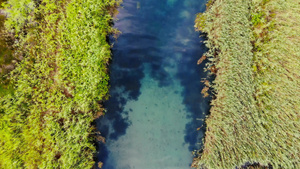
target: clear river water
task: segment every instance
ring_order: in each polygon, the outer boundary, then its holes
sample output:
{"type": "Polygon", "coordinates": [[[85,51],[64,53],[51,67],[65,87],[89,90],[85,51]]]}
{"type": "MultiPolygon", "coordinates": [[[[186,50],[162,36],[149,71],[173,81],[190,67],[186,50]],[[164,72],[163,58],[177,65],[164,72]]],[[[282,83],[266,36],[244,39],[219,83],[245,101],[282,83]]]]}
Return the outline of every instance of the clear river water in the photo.
{"type": "Polygon", "coordinates": [[[204,64],[197,65],[197,61],[206,50],[199,32],[194,31],[194,22],[196,14],[205,10],[206,0],[124,0],[113,26],[123,33],[116,40],[111,38],[113,58],[110,67],[110,99],[103,104],[107,110],[106,115],[97,120],[97,128],[106,139],[106,144],[99,143],[97,150],[97,161],[104,162],[103,169],[189,169],[193,158],[192,151],[201,147],[205,131],[196,129],[203,125],[203,121],[199,120],[204,118],[209,108],[209,99],[202,98],[201,91],[204,86],[200,81],[207,76],[203,69],[204,64]]]}

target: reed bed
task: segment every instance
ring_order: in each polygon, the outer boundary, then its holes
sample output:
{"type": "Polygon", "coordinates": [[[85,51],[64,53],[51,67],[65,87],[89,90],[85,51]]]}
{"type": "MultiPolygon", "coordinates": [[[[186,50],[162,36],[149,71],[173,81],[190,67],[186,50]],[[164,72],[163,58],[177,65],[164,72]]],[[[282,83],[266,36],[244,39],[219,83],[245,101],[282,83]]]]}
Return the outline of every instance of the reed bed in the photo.
{"type": "Polygon", "coordinates": [[[269,0],[254,0],[250,1],[236,0],[213,0],[208,2],[207,11],[197,16],[195,28],[207,34],[208,39],[205,43],[210,50],[204,55],[210,60],[206,67],[216,78],[210,85],[215,96],[211,104],[210,116],[206,120],[207,128],[204,147],[199,153],[199,157],[195,158],[192,166],[199,168],[231,168],[255,165],[261,168],[272,166],[276,168],[300,168],[300,146],[299,131],[300,123],[299,119],[300,103],[300,65],[299,40],[300,4],[295,1],[269,0]]]}

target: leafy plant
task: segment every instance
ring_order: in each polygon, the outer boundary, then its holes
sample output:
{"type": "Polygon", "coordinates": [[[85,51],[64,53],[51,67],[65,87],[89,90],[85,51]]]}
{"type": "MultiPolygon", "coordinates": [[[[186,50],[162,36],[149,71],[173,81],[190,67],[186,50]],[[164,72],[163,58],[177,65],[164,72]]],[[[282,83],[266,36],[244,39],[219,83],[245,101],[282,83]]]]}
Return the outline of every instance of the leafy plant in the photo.
{"type": "Polygon", "coordinates": [[[98,102],[108,98],[108,83],[107,64],[110,58],[110,46],[106,40],[107,35],[115,31],[111,26],[113,8],[117,7],[121,1],[109,0],[100,1],[94,0],[73,0],[69,1],[61,0],[48,0],[36,1],[24,0],[20,1],[8,0],[6,7],[10,14],[6,22],[7,29],[17,36],[16,45],[18,54],[22,54],[24,58],[10,74],[10,78],[14,86],[14,93],[7,95],[0,99],[0,159],[0,168],[91,168],[94,164],[93,158],[95,151],[94,144],[96,140],[95,128],[91,124],[95,117],[103,110],[98,102]]]}

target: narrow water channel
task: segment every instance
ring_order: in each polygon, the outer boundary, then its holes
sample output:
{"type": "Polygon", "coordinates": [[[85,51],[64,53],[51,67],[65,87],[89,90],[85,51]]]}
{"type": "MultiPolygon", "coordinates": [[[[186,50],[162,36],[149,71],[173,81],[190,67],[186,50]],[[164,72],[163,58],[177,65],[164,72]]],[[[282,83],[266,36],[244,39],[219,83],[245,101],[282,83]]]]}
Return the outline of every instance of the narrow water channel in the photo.
{"type": "Polygon", "coordinates": [[[203,70],[203,65],[197,65],[197,61],[206,50],[198,33],[194,31],[194,22],[196,14],[205,10],[206,0],[123,0],[123,4],[114,26],[122,32],[117,40],[111,40],[114,45],[112,51],[113,57],[110,69],[111,84],[110,99],[104,105],[107,110],[106,115],[97,121],[97,128],[106,139],[106,144],[99,144],[97,160],[104,163],[103,169],[189,169],[192,162],[192,151],[200,147],[204,132],[196,130],[204,123],[196,119],[203,119],[208,109],[209,100],[202,97],[201,92],[203,85],[200,81],[207,76],[203,70]]]}

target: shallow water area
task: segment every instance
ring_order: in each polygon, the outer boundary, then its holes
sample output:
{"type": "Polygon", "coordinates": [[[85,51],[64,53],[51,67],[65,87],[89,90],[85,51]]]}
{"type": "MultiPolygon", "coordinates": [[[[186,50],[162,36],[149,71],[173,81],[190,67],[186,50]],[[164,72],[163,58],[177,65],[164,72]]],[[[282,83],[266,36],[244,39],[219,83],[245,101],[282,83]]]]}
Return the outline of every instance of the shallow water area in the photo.
{"type": "Polygon", "coordinates": [[[99,143],[97,160],[104,163],[102,168],[107,169],[189,169],[192,161],[192,151],[200,147],[203,136],[203,131],[196,131],[204,122],[197,120],[204,117],[208,109],[209,100],[202,97],[201,92],[203,86],[200,79],[206,77],[202,66],[197,65],[197,61],[206,50],[199,37],[199,33],[195,32],[193,27],[196,14],[204,10],[206,1],[197,0],[188,0],[184,1],[174,0],[161,1],[157,0],[148,1],[144,0],[124,0],[123,4],[114,26],[122,32],[118,39],[114,41],[113,56],[110,68],[111,86],[110,93],[111,97],[104,105],[107,110],[106,115],[97,121],[97,127],[102,135],[106,137],[106,144],[99,143]]]}

